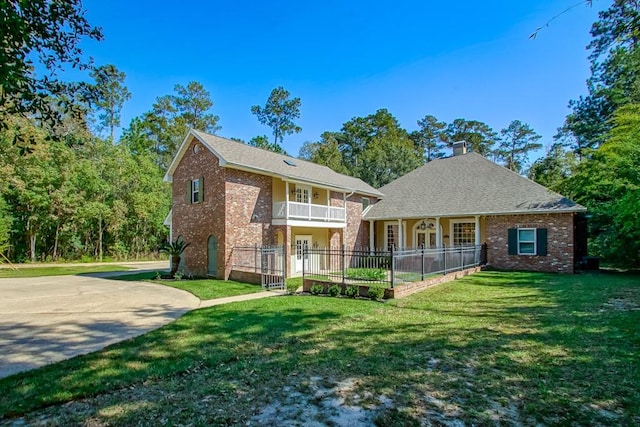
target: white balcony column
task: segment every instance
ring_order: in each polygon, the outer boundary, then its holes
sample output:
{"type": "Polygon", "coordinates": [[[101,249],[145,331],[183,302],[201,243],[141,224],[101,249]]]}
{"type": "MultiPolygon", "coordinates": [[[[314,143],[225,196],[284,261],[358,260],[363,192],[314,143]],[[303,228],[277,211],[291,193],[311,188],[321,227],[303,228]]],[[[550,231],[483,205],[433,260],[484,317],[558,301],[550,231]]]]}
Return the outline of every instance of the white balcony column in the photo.
{"type": "Polygon", "coordinates": [[[285,218],[288,219],[289,217],[289,191],[290,193],[289,182],[287,181],[285,181],[285,218]]]}
{"type": "Polygon", "coordinates": [[[373,253],[375,244],[374,231],[374,220],[369,220],[369,245],[370,253],[373,253]]]}
{"type": "Polygon", "coordinates": [[[403,240],[403,233],[402,220],[400,219],[398,219],[398,247],[397,249],[403,248],[404,243],[403,240]]]}
{"type": "Polygon", "coordinates": [[[328,189],[326,189],[327,205],[327,221],[330,221],[331,219],[331,205],[330,190],[328,189]]]}

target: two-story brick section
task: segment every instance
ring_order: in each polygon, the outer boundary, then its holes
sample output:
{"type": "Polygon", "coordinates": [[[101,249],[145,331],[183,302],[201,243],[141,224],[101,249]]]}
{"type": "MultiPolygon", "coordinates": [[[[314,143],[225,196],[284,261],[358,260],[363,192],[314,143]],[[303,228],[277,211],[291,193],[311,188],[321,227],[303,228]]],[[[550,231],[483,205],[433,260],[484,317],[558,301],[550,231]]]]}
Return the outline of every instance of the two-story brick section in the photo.
{"type": "Polygon", "coordinates": [[[183,142],[164,179],[173,183],[173,204],[169,219],[172,239],[182,238],[190,244],[185,253],[184,268],[191,274],[228,278],[231,272],[231,255],[234,247],[284,245],[287,276],[299,275],[303,268],[302,247],[391,248],[420,247],[431,248],[487,244],[488,264],[497,268],[540,271],[573,272],[576,261],[584,249],[575,242],[579,215],[585,208],[475,153],[467,153],[465,143],[456,144],[453,157],[432,161],[377,190],[356,178],[337,173],[327,167],[197,131],[192,129],[183,142]]]}
{"type": "Polygon", "coordinates": [[[368,223],[362,221],[363,211],[382,196],[380,192],[359,179],[336,173],[328,167],[253,147],[242,143],[197,131],[192,129],[183,142],[164,179],[173,183],[173,202],[170,221],[172,239],[181,238],[190,244],[184,255],[184,268],[191,274],[228,278],[231,272],[231,255],[234,247],[243,247],[269,245],[284,245],[288,276],[301,274],[303,261],[300,253],[303,246],[340,248],[343,244],[349,249],[366,246],[368,241],[368,223]]]}

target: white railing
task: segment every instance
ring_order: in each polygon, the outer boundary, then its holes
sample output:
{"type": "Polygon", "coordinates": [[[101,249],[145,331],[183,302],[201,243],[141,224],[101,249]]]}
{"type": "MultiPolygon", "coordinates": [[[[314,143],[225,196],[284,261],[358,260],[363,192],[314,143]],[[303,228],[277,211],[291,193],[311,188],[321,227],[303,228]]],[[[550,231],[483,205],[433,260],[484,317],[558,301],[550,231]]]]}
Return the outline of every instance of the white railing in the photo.
{"type": "Polygon", "coordinates": [[[346,209],[342,207],[336,207],[294,202],[280,202],[274,202],[273,207],[273,218],[280,219],[297,219],[323,221],[334,222],[346,222],[346,209]]]}

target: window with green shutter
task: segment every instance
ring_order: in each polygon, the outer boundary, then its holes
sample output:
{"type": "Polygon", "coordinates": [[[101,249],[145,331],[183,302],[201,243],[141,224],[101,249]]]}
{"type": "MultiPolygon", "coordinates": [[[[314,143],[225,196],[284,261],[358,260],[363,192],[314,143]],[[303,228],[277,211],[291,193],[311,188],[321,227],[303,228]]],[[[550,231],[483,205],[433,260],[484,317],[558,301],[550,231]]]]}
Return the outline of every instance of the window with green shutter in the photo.
{"type": "Polygon", "coordinates": [[[508,230],[508,255],[536,255],[543,256],[547,255],[547,228],[514,228],[508,230]]]}

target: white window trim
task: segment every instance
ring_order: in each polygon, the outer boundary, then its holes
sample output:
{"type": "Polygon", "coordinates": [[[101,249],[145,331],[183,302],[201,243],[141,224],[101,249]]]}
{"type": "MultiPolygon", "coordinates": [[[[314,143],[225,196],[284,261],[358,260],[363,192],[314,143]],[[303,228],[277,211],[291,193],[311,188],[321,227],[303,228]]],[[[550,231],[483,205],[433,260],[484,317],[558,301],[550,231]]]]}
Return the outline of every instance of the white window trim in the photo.
{"type": "Polygon", "coordinates": [[[536,228],[517,228],[516,234],[517,254],[520,255],[529,256],[533,256],[537,255],[537,232],[536,228]],[[530,230],[528,231],[533,231],[533,241],[526,240],[522,241],[520,239],[520,232],[521,230],[525,231],[530,230]],[[533,252],[529,253],[521,252],[520,247],[521,249],[520,243],[533,243],[533,252]]]}
{"type": "Polygon", "coordinates": [[[466,223],[473,224],[474,228],[474,242],[470,244],[475,245],[475,234],[476,230],[475,229],[476,225],[475,218],[466,218],[464,219],[454,219],[450,221],[450,233],[449,246],[454,247],[455,245],[454,224],[466,223]]]}
{"type": "Polygon", "coordinates": [[[192,204],[196,204],[201,202],[201,189],[200,178],[196,178],[191,181],[191,202],[192,204]],[[197,194],[198,196],[198,200],[196,201],[194,196],[197,194]],[[195,191],[196,183],[197,183],[198,190],[197,192],[195,191]]]}
{"type": "Polygon", "coordinates": [[[386,251],[389,247],[388,236],[388,225],[395,226],[397,231],[395,246],[397,250],[398,248],[398,241],[400,236],[399,235],[399,231],[398,222],[396,221],[385,221],[384,224],[384,248],[386,251]]]}
{"type": "Polygon", "coordinates": [[[298,203],[302,203],[311,204],[312,196],[312,187],[308,185],[300,184],[294,184],[294,201],[298,203]],[[307,201],[305,202],[298,202],[298,194],[304,194],[305,189],[307,192],[307,201]]]}

